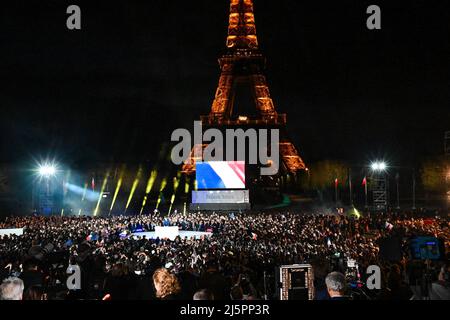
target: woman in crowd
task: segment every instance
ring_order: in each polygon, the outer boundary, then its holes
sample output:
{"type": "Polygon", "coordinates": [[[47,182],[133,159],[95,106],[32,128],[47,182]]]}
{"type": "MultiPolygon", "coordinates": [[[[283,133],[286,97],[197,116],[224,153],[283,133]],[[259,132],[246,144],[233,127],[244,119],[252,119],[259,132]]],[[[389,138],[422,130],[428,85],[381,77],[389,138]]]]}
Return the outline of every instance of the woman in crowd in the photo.
{"type": "Polygon", "coordinates": [[[153,275],[153,281],[156,292],[156,297],[162,300],[176,300],[181,290],[177,277],[164,268],[160,268],[155,271],[153,275]]]}

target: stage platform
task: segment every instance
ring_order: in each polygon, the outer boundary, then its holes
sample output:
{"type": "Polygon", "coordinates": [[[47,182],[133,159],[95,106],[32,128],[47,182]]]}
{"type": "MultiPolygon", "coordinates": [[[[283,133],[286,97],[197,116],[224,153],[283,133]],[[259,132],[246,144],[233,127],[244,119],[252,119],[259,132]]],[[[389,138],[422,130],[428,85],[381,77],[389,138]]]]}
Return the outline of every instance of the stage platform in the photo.
{"type": "MultiPolygon", "coordinates": [[[[195,239],[199,239],[203,236],[210,236],[213,234],[210,232],[190,231],[179,230],[179,235],[182,239],[186,238],[190,238],[194,237],[195,239]]],[[[133,233],[132,236],[138,236],[142,237],[144,236],[148,239],[157,239],[156,232],[152,231],[153,232],[141,232],[133,233]]]]}

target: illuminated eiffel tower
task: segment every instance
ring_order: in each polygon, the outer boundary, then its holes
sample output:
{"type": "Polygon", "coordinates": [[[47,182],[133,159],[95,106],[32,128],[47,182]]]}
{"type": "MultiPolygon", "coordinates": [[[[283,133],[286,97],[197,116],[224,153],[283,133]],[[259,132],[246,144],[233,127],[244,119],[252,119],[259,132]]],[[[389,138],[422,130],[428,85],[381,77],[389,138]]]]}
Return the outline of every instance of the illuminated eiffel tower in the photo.
{"type": "MultiPolygon", "coordinates": [[[[279,145],[280,155],[280,173],[294,173],[305,168],[305,165],[293,143],[286,136],[286,115],[277,113],[267,85],[265,74],[265,59],[259,49],[253,9],[253,0],[230,0],[230,9],[228,31],[226,42],[227,52],[219,58],[221,73],[215,96],[209,115],[201,116],[203,128],[212,127],[216,128],[239,127],[266,128],[280,128],[280,141],[279,145]],[[250,88],[257,114],[254,118],[247,115],[234,115],[236,92],[241,88],[246,86],[250,88]]],[[[195,173],[195,161],[202,161],[194,157],[194,154],[202,154],[193,151],[206,148],[207,144],[194,146],[187,161],[183,166],[182,171],[187,174],[195,173]]]]}

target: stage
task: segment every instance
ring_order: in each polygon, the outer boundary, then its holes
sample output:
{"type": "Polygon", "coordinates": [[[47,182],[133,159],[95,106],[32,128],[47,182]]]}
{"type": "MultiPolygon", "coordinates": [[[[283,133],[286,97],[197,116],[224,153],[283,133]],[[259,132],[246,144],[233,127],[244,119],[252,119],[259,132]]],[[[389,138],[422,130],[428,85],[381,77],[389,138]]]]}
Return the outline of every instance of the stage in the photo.
{"type": "MultiPolygon", "coordinates": [[[[211,236],[213,234],[210,232],[190,231],[188,231],[180,230],[178,234],[182,239],[187,238],[192,238],[199,239],[204,236],[207,237],[211,236]]],[[[142,237],[144,236],[148,239],[155,239],[159,236],[157,236],[155,231],[151,231],[153,232],[140,232],[132,233],[133,238],[138,236],[142,237]]]]}

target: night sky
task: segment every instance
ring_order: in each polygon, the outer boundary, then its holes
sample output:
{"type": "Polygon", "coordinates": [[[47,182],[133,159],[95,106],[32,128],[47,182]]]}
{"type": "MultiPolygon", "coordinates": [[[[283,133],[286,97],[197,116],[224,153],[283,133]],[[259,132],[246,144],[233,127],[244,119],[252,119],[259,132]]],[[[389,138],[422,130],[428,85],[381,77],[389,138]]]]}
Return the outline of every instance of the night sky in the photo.
{"type": "MultiPolygon", "coordinates": [[[[25,1],[21,0],[3,4],[0,13],[0,73],[3,79],[0,91],[0,163],[22,163],[48,155],[68,164],[87,162],[155,160],[162,145],[170,140],[170,132],[179,127],[192,128],[194,120],[209,112],[219,76],[218,57],[225,51],[229,0],[182,1],[168,0],[136,1],[25,1]],[[77,3],[82,9],[82,31],[69,31],[66,27],[66,7],[77,3]]],[[[450,129],[450,76],[450,6],[448,1],[343,1],[255,0],[256,23],[260,46],[268,61],[267,77],[277,111],[288,115],[288,132],[307,163],[325,159],[338,159],[358,164],[380,156],[396,164],[417,164],[422,158],[443,153],[443,132],[450,129]],[[382,30],[369,31],[366,27],[366,7],[371,4],[380,5],[382,12],[382,30]]]]}

